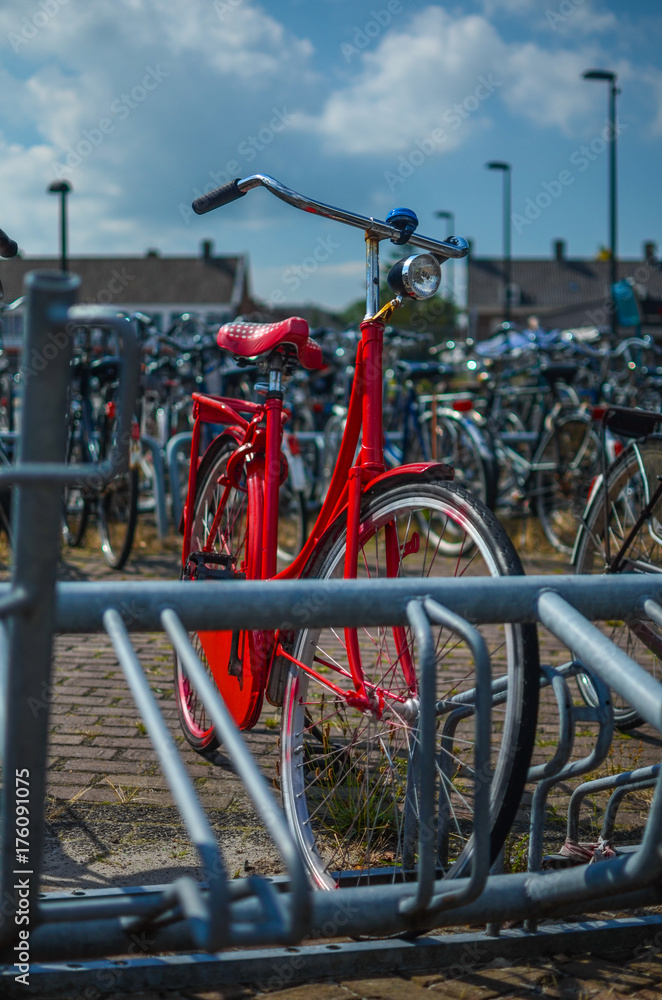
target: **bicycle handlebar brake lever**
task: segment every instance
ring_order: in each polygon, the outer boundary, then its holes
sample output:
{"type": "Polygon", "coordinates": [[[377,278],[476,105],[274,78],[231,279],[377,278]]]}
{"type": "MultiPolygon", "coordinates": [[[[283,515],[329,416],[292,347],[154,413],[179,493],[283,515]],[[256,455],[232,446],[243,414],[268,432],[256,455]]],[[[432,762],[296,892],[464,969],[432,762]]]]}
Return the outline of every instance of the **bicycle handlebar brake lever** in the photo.
{"type": "Polygon", "coordinates": [[[386,223],[399,230],[401,235],[397,239],[391,236],[391,242],[397,245],[406,244],[415,231],[418,226],[418,219],[415,213],[411,209],[401,207],[392,209],[386,217],[386,223]]]}

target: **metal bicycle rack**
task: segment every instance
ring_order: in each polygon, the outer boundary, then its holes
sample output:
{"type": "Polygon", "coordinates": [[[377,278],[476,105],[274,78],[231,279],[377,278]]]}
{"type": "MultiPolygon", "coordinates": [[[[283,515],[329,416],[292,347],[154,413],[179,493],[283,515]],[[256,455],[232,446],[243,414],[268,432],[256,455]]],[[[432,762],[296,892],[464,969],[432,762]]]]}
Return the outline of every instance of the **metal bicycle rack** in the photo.
{"type": "MultiPolygon", "coordinates": [[[[63,467],[65,411],[70,349],[59,335],[70,324],[112,325],[122,337],[130,375],[135,342],[129,322],[111,311],[73,307],[77,278],[45,272],[27,276],[27,358],[35,351],[52,358],[44,371],[25,380],[22,435],[15,466],[0,473],[0,482],[16,485],[15,561],[11,583],[0,585],[0,728],[3,750],[0,958],[0,990],[4,996],[24,996],[25,984],[16,981],[19,927],[13,916],[28,911],[30,989],[42,992],[110,992],[262,982],[281,976],[284,983],[318,977],[453,967],[469,954],[475,962],[648,942],[662,931],[662,915],[638,916],[640,908],[662,904],[662,791],[658,768],[639,769],[611,783],[617,790],[656,785],[641,846],[609,861],[551,872],[539,872],[544,804],[552,784],[587,772],[604,758],[612,726],[608,687],[622,695],[657,732],[662,732],[662,686],[590,623],[642,609],[651,618],[662,618],[662,581],[656,576],[508,578],[345,581],[340,589],[322,581],[210,581],[200,588],[181,582],[56,583],[62,485],[73,478],[115,475],[127,458],[118,453],[103,469],[63,467]],[[305,605],[307,626],[411,625],[418,646],[422,687],[420,792],[421,828],[434,826],[435,659],[430,622],[442,623],[463,637],[475,661],[476,692],[458,696],[458,708],[475,716],[477,773],[489,760],[491,707],[505,693],[492,683],[490,662],[476,624],[520,621],[539,622],[572,651],[577,662],[542,671],[559,705],[559,746],[550,760],[531,769],[528,779],[536,784],[531,823],[530,871],[514,874],[489,872],[488,782],[475,780],[475,852],[469,876],[449,881],[436,879],[433,838],[420,837],[417,879],[411,882],[313,892],[280,808],[189,642],[188,630],[294,627],[298,602],[305,605]],[[28,702],[34,690],[49,690],[54,632],[107,632],[205,874],[205,883],[183,878],[171,884],[39,894],[39,878],[43,854],[48,712],[33,715],[28,702]],[[225,860],[152,694],[130,633],[163,630],[186,664],[230,757],[283,861],[288,876],[279,882],[260,877],[229,879],[225,860]],[[595,708],[573,708],[565,680],[580,666],[593,672],[598,696],[595,708]],[[17,792],[13,778],[29,773],[30,853],[16,840],[17,792]],[[570,762],[575,724],[588,719],[598,724],[595,748],[581,761],[570,762]],[[633,913],[615,920],[589,916],[607,910],[633,913]],[[120,610],[133,600],[134,614],[125,622],[120,610]],[[471,925],[465,933],[441,933],[450,926],[471,925]],[[63,348],[45,353],[56,333],[63,348]],[[524,927],[503,928],[510,921],[524,921],[524,927]]],[[[122,380],[122,432],[129,441],[133,381],[122,380]]],[[[574,823],[586,783],[577,790],[569,822],[574,823]]]]}

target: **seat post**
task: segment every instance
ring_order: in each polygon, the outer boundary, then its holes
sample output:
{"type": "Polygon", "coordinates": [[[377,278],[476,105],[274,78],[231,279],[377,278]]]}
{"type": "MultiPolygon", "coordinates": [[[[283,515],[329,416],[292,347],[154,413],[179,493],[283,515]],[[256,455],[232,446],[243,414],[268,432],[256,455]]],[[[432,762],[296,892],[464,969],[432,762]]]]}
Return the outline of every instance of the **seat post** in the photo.
{"type": "Polygon", "coordinates": [[[265,401],[266,419],[266,436],[264,482],[264,505],[262,547],[262,579],[269,579],[275,575],[277,566],[277,542],[282,434],[282,416],[283,394],[282,386],[283,358],[279,352],[273,351],[268,360],[268,368],[269,382],[265,401]]]}

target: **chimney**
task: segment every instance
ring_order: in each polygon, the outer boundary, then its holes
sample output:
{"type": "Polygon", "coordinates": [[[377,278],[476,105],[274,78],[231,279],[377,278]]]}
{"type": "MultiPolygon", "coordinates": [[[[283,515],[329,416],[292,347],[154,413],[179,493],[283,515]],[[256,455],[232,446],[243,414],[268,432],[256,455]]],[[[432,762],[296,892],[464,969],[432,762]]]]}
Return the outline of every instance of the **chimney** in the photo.
{"type": "Polygon", "coordinates": [[[213,256],[213,251],[214,245],[212,240],[207,239],[203,240],[201,244],[202,256],[205,261],[211,260],[213,256]]]}
{"type": "Polygon", "coordinates": [[[652,241],[648,241],[643,243],[643,257],[645,261],[653,260],[657,260],[657,244],[652,241]]]}
{"type": "Polygon", "coordinates": [[[565,258],[566,247],[565,240],[558,240],[554,241],[553,247],[554,251],[554,255],[557,262],[562,262],[565,258]]]}

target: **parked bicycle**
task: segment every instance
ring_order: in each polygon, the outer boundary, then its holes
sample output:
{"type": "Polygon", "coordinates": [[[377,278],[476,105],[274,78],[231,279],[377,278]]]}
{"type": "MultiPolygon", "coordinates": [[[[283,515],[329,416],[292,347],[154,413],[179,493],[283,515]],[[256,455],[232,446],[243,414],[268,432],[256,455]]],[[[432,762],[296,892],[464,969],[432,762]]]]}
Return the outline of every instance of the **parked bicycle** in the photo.
{"type": "MultiPolygon", "coordinates": [[[[11,463],[14,451],[14,437],[17,430],[15,422],[15,383],[14,374],[3,350],[0,355],[0,467],[8,467],[11,463]]],[[[11,487],[6,487],[0,490],[0,564],[8,565],[11,546],[11,487]]],[[[8,237],[4,231],[0,229],[0,257],[11,259],[18,253],[18,244],[8,237]]],[[[0,305],[0,314],[16,310],[22,303],[21,299],[7,305],[0,305]]],[[[0,303],[4,297],[4,290],[0,281],[0,303]]]]}
{"type": "MultiPolygon", "coordinates": [[[[97,463],[108,460],[114,452],[118,427],[116,406],[118,381],[123,361],[119,356],[101,354],[94,358],[87,335],[72,364],[72,380],[66,459],[70,464],[97,463]]],[[[72,483],[64,491],[62,528],[64,541],[71,547],[79,546],[84,539],[90,515],[95,512],[103,557],[111,568],[119,569],[124,566],[130,554],[135,531],[138,505],[138,489],[139,425],[134,421],[131,445],[131,462],[128,470],[112,479],[97,491],[90,484],[72,483]]]]}
{"type": "MultiPolygon", "coordinates": [[[[617,406],[603,406],[601,410],[603,435],[610,433],[631,441],[603,471],[593,490],[578,531],[574,555],[575,571],[582,574],[648,573],[658,578],[662,568],[662,435],[657,432],[662,421],[662,414],[617,406]]],[[[658,679],[662,678],[662,621],[648,615],[642,607],[625,619],[601,623],[600,627],[614,643],[624,650],[658,679]]],[[[614,695],[614,715],[616,726],[624,732],[635,728],[643,722],[640,715],[620,697],[614,695]]],[[[591,679],[583,674],[578,677],[580,692],[588,704],[596,704],[597,695],[591,679]]]]}
{"type": "MultiPolygon", "coordinates": [[[[418,235],[416,215],[408,209],[396,209],[382,222],[306,198],[268,176],[255,175],[232,182],[193,203],[198,214],[231,203],[260,185],[297,209],[364,230],[367,249],[366,314],[358,346],[346,425],[329,490],[303,550],[291,564],[279,570],[279,486],[288,472],[281,448],[283,382],[298,365],[313,371],[321,362],[320,347],[310,340],[307,322],[297,317],[270,324],[230,323],[219,329],[218,344],[241,359],[253,359],[265,377],[265,399],[259,403],[195,394],[192,455],[197,455],[204,422],[225,423],[226,429],[191,466],[184,522],[182,576],[198,587],[208,580],[324,578],[335,588],[345,579],[464,574],[507,577],[523,570],[503,529],[488,509],[452,479],[453,471],[442,463],[420,462],[385,471],[382,425],[382,348],[385,323],[406,297],[425,298],[434,293],[440,282],[440,259],[464,257],[468,244],[457,237],[441,241],[418,235]],[[379,244],[384,240],[416,247],[392,268],[388,280],[395,298],[379,308],[379,244]],[[467,543],[448,557],[442,543],[447,536],[467,543]]],[[[409,878],[416,865],[418,834],[417,780],[420,757],[418,718],[418,665],[412,630],[403,626],[313,630],[306,626],[306,608],[292,608],[293,625],[276,632],[206,631],[191,637],[235,721],[244,730],[257,724],[264,697],[282,708],[279,778],[285,811],[315,885],[327,888],[379,878],[394,880],[409,878]]],[[[474,674],[471,654],[455,633],[435,625],[438,732],[436,764],[439,825],[437,858],[440,876],[465,873],[470,863],[474,784],[490,779],[474,767],[474,674]]],[[[518,624],[483,628],[496,676],[508,678],[508,692],[494,698],[490,825],[493,857],[498,854],[515,814],[526,775],[535,732],[538,689],[538,660],[535,627],[518,624]]],[[[204,753],[216,745],[216,736],[180,659],[175,660],[176,699],[182,728],[190,744],[204,753]]]]}

